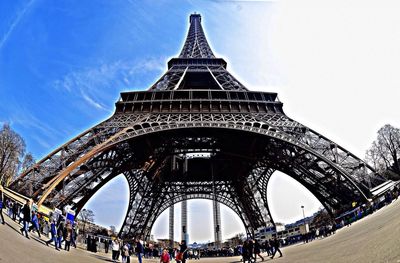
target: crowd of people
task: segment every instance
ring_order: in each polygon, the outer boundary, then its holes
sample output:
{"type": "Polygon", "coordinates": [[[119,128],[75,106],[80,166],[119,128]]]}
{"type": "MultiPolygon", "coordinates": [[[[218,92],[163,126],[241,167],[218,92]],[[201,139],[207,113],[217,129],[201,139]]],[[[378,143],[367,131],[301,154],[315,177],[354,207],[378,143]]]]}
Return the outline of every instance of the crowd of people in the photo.
{"type": "Polygon", "coordinates": [[[64,250],[69,251],[71,246],[71,245],[76,248],[76,241],[77,233],[75,225],[70,221],[65,219],[61,216],[51,215],[49,220],[45,220],[42,215],[31,207],[30,201],[27,201],[22,207],[16,202],[9,199],[4,200],[1,196],[0,198],[0,204],[2,224],[6,223],[5,222],[3,214],[3,208],[10,219],[21,225],[21,228],[19,229],[22,235],[29,239],[30,239],[30,232],[35,232],[39,238],[43,235],[47,236],[50,234],[51,238],[44,243],[47,245],[54,244],[55,249],[58,250],[62,249],[62,245],[64,242],[64,250]]]}
{"type": "MultiPolygon", "coordinates": [[[[299,242],[305,243],[334,234],[338,228],[351,225],[351,223],[390,203],[399,197],[399,190],[397,186],[393,191],[388,191],[384,196],[377,200],[369,206],[363,205],[345,213],[337,218],[331,225],[314,226],[310,231],[305,234],[291,238],[280,239],[275,236],[272,238],[263,242],[251,239],[245,240],[242,245],[232,248],[227,247],[219,249],[203,249],[189,248],[184,240],[179,243],[179,247],[173,248],[163,248],[147,244],[146,246],[143,241],[139,239],[128,241],[121,240],[116,237],[108,237],[103,240],[106,254],[111,249],[113,262],[117,262],[121,257],[122,263],[130,263],[130,256],[136,255],[139,263],[142,263],[142,258],[159,258],[160,263],[167,263],[171,262],[186,263],[186,259],[191,259],[198,260],[202,257],[223,257],[241,255],[243,263],[256,262],[257,258],[264,260],[262,253],[266,253],[269,257],[274,258],[278,253],[281,258],[283,255],[280,249],[280,245],[290,245],[299,242]]],[[[20,232],[24,236],[30,240],[30,232],[35,232],[39,239],[44,233],[46,236],[50,235],[50,239],[44,242],[48,246],[52,244],[57,251],[61,249],[64,242],[64,250],[69,251],[71,246],[76,247],[77,233],[76,226],[73,222],[58,214],[51,214],[49,218],[45,218],[32,207],[29,200],[22,206],[17,202],[10,199],[3,199],[0,188],[0,215],[1,223],[5,224],[3,212],[7,214],[10,219],[21,225],[20,232]]],[[[89,251],[97,252],[97,243],[98,237],[88,235],[86,242],[89,251]]]]}
{"type": "Polygon", "coordinates": [[[261,243],[257,240],[253,240],[251,239],[244,241],[243,245],[240,245],[235,248],[234,252],[242,256],[242,262],[245,263],[256,262],[258,256],[264,262],[264,257],[260,254],[265,251],[272,260],[278,252],[281,258],[283,255],[280,249],[280,244],[281,246],[280,240],[275,237],[267,241],[261,243]]]}
{"type": "MultiPolygon", "coordinates": [[[[105,246],[105,253],[109,253],[108,252],[111,247],[112,261],[115,262],[119,261],[120,257],[123,263],[130,263],[130,258],[132,255],[136,255],[139,263],[142,263],[143,258],[159,258],[160,263],[168,263],[174,261],[178,263],[186,263],[187,258],[195,258],[189,251],[185,241],[184,240],[179,244],[179,248],[171,249],[167,248],[161,249],[153,248],[149,249],[149,247],[144,245],[144,242],[140,239],[136,239],[132,241],[123,241],[116,237],[113,237],[109,240],[104,240],[105,246]]],[[[201,258],[198,254],[197,259],[201,258]]]]}

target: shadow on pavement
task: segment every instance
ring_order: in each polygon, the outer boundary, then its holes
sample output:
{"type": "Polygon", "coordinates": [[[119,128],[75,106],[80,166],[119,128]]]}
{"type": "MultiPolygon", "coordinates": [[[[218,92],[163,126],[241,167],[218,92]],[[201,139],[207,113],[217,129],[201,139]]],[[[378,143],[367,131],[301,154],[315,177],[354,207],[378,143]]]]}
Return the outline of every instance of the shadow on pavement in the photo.
{"type": "MultiPolygon", "coordinates": [[[[25,236],[21,234],[20,227],[22,227],[18,222],[14,221],[11,222],[17,224],[17,228],[9,223],[7,222],[6,221],[6,225],[10,227],[13,230],[23,237],[26,238],[25,236]]],[[[43,244],[41,245],[46,245],[45,241],[44,241],[40,238],[36,236],[30,235],[29,234],[30,238],[29,239],[35,240],[37,242],[43,244]]]]}
{"type": "Polygon", "coordinates": [[[90,254],[90,256],[98,259],[101,260],[108,262],[114,262],[113,260],[107,257],[95,254],[90,254]]]}

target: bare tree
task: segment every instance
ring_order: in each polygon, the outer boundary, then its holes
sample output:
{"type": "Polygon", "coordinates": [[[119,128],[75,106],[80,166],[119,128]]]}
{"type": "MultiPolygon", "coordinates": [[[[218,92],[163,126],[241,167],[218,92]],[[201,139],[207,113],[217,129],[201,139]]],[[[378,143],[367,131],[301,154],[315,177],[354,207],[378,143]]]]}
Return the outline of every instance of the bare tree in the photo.
{"type": "Polygon", "coordinates": [[[26,153],[24,157],[21,165],[21,172],[23,172],[35,164],[36,161],[35,160],[32,154],[30,153],[26,153]]]}
{"type": "Polygon", "coordinates": [[[79,212],[78,217],[83,224],[82,231],[84,236],[87,224],[88,223],[92,223],[94,222],[94,218],[95,216],[93,211],[88,209],[84,209],[79,212]]]}
{"type": "Polygon", "coordinates": [[[23,138],[14,131],[11,128],[8,124],[4,124],[0,131],[0,184],[3,185],[8,186],[11,181],[16,175],[18,173],[21,162],[25,152],[25,144],[23,138]]]}
{"type": "Polygon", "coordinates": [[[385,124],[378,132],[378,138],[373,142],[371,148],[367,151],[366,156],[367,161],[371,163],[376,170],[389,178],[397,175],[397,177],[400,176],[400,129],[394,127],[389,124],[385,124]]]}
{"type": "Polygon", "coordinates": [[[312,224],[318,227],[330,225],[332,223],[332,219],[331,217],[326,210],[327,209],[321,209],[319,210],[313,219],[312,224]]]}

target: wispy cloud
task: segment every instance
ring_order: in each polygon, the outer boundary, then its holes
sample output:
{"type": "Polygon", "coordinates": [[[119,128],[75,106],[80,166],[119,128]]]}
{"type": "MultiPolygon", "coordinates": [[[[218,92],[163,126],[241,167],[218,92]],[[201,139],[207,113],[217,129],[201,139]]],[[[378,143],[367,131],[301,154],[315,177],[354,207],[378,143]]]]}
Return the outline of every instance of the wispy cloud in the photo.
{"type": "Polygon", "coordinates": [[[77,96],[91,107],[93,107],[98,110],[111,110],[104,105],[110,105],[110,97],[112,93],[110,90],[115,89],[119,90],[128,89],[133,89],[132,85],[137,85],[138,76],[148,72],[154,72],[156,77],[165,70],[165,66],[167,58],[163,57],[158,58],[149,58],[138,61],[116,61],[112,63],[104,63],[96,67],[71,72],[60,79],[53,81],[52,86],[61,91],[67,92],[73,96],[77,96]]]}
{"type": "Polygon", "coordinates": [[[25,128],[30,129],[35,129],[41,134],[47,137],[48,138],[54,139],[55,138],[59,135],[65,136],[66,135],[62,132],[52,127],[40,120],[32,114],[29,110],[22,106],[18,105],[13,105],[14,109],[14,113],[10,116],[10,121],[14,124],[19,125],[25,128]]]}
{"type": "Polygon", "coordinates": [[[86,94],[83,90],[82,88],[81,91],[81,92],[83,99],[91,105],[98,109],[105,110],[106,110],[106,108],[98,102],[97,102],[86,94]]]}
{"type": "MultiPolygon", "coordinates": [[[[13,103],[12,108],[13,108],[13,112],[6,121],[13,127],[17,127],[18,125],[18,130],[23,137],[30,143],[33,145],[29,146],[34,148],[37,146],[31,146],[36,144],[41,146],[43,148],[41,151],[40,156],[56,146],[60,142],[59,139],[70,135],[66,129],[61,129],[52,123],[45,119],[41,119],[35,116],[35,113],[31,110],[22,105],[13,103]]],[[[32,148],[29,149],[32,151],[32,148]]]]}
{"type": "Polygon", "coordinates": [[[18,11],[15,17],[8,28],[8,29],[4,34],[4,35],[0,37],[0,51],[4,45],[7,41],[9,37],[12,33],[15,28],[16,27],[27,12],[33,5],[35,1],[36,0],[30,0],[22,9],[18,11]]]}
{"type": "Polygon", "coordinates": [[[40,145],[45,149],[49,149],[53,147],[55,145],[50,145],[46,140],[39,136],[32,135],[32,138],[40,145]]]}

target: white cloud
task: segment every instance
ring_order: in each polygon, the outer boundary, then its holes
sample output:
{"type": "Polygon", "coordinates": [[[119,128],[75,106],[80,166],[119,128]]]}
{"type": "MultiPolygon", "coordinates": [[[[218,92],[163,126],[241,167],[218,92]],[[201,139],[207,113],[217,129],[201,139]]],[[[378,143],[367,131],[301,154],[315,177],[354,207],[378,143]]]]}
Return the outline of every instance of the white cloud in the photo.
{"type": "Polygon", "coordinates": [[[27,12],[33,5],[35,1],[36,0],[30,0],[22,9],[18,11],[15,17],[11,23],[8,29],[3,36],[0,37],[0,51],[4,45],[5,44],[15,28],[27,12]]]}
{"type": "Polygon", "coordinates": [[[112,110],[114,105],[110,103],[111,99],[112,90],[121,91],[119,90],[138,88],[131,86],[138,77],[148,72],[156,72],[156,74],[160,74],[165,70],[166,58],[162,57],[160,58],[148,58],[137,61],[117,61],[110,63],[103,63],[96,67],[70,72],[63,77],[53,82],[52,84],[57,90],[66,92],[73,96],[78,96],[89,105],[99,110],[112,110]],[[110,108],[104,105],[109,105],[110,108]]]}
{"type": "Polygon", "coordinates": [[[40,134],[52,139],[57,138],[55,137],[59,135],[64,136],[67,134],[61,132],[61,131],[55,129],[44,122],[35,117],[32,112],[27,109],[22,105],[13,104],[14,112],[10,117],[11,123],[30,129],[34,129],[38,131],[39,131],[40,134]]]}
{"type": "Polygon", "coordinates": [[[86,94],[81,88],[81,94],[83,99],[89,103],[91,105],[98,109],[105,110],[107,109],[104,106],[97,102],[86,94]]]}
{"type": "Polygon", "coordinates": [[[31,137],[44,148],[48,150],[49,152],[50,150],[51,148],[52,150],[53,145],[50,145],[46,140],[39,136],[32,135],[31,137]]]}

